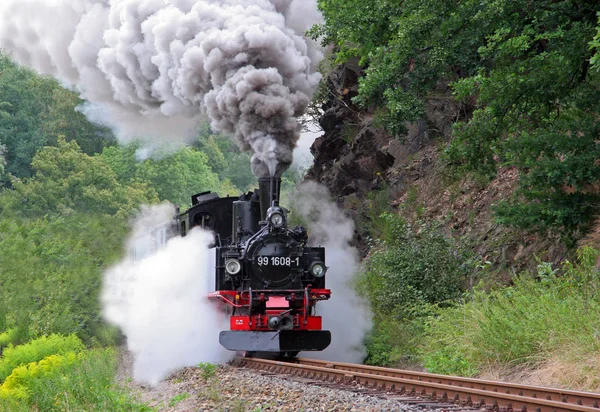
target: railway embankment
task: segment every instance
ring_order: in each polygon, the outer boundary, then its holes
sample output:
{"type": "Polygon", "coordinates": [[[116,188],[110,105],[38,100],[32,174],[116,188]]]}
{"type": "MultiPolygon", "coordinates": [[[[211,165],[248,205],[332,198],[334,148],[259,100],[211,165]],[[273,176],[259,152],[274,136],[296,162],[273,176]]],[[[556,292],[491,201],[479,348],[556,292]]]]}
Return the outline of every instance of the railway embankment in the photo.
{"type": "Polygon", "coordinates": [[[422,368],[432,372],[484,377],[575,389],[598,391],[600,387],[595,371],[600,363],[597,312],[600,302],[596,251],[582,246],[598,247],[598,230],[585,236],[586,226],[575,232],[557,228],[521,227],[502,218],[497,207],[520,192],[524,170],[498,161],[496,173],[490,176],[458,170],[449,160],[447,150],[454,138],[454,125],[473,109],[456,100],[447,84],[440,82],[433,93],[425,95],[421,120],[406,123],[406,133],[394,135],[380,123],[377,110],[372,106],[357,104],[361,82],[368,75],[355,58],[328,70],[322,98],[320,123],[325,133],[312,146],[315,162],[307,177],[324,183],[337,201],[356,222],[355,241],[365,260],[356,287],[371,303],[375,316],[375,326],[367,341],[369,363],[377,365],[422,368]]]}

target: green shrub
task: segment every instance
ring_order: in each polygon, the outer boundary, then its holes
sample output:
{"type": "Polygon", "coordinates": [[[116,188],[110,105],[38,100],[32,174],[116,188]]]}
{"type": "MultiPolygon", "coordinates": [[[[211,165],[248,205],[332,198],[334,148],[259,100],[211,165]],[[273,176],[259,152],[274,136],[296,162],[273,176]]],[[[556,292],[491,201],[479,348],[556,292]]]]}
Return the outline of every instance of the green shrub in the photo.
{"type": "Polygon", "coordinates": [[[18,330],[15,328],[6,331],[2,333],[0,333],[0,355],[2,354],[2,350],[10,344],[14,344],[16,340],[18,334],[18,330]]]}
{"type": "Polygon", "coordinates": [[[33,381],[38,379],[42,379],[57,372],[67,365],[77,361],[77,355],[73,352],[69,352],[63,355],[51,355],[44,358],[38,362],[32,362],[26,365],[15,367],[11,373],[0,387],[0,398],[10,398],[22,401],[27,400],[32,394],[29,389],[33,381]]]}
{"type": "Polygon", "coordinates": [[[424,366],[428,371],[441,374],[464,376],[469,377],[476,376],[479,372],[463,355],[447,348],[440,348],[440,349],[429,354],[425,359],[424,366]]]}
{"type": "Polygon", "coordinates": [[[5,310],[7,319],[7,328],[18,326],[28,330],[32,337],[55,333],[66,335],[75,333],[88,344],[103,326],[99,296],[102,284],[102,268],[114,262],[121,256],[123,243],[127,230],[126,220],[110,216],[93,216],[89,214],[72,214],[59,218],[42,218],[36,220],[0,215],[0,265],[2,269],[0,293],[0,311],[5,310]]]}
{"type": "Polygon", "coordinates": [[[415,228],[403,221],[399,216],[384,212],[378,219],[378,225],[382,240],[376,243],[374,250],[364,263],[362,272],[358,275],[356,287],[358,292],[370,301],[375,315],[375,327],[367,341],[368,363],[378,365],[413,364],[418,354],[416,349],[424,329],[424,320],[439,305],[445,305],[461,296],[471,269],[470,259],[457,242],[435,227],[422,226],[415,228]]]}
{"type": "Polygon", "coordinates": [[[462,252],[454,240],[435,228],[421,227],[416,230],[396,215],[384,213],[381,218],[386,222],[384,239],[366,261],[362,272],[358,278],[358,290],[371,301],[374,309],[377,313],[407,316],[411,310],[422,305],[435,304],[458,298],[464,289],[470,270],[466,254],[462,252]]]}
{"type": "Polygon", "coordinates": [[[374,327],[366,339],[367,357],[365,361],[366,364],[382,366],[396,366],[403,367],[412,365],[417,363],[418,359],[418,353],[416,349],[419,345],[423,331],[423,326],[422,317],[416,314],[412,317],[400,318],[379,314],[375,316],[374,327]]]}
{"type": "Polygon", "coordinates": [[[85,411],[149,411],[148,407],[137,403],[116,388],[114,381],[117,359],[115,352],[111,349],[86,351],[76,354],[72,352],[61,355],[51,355],[38,362],[33,362],[15,369],[0,388],[0,410],[5,409],[9,410],[15,401],[31,410],[54,411],[72,410],[85,411]]]}
{"type": "Polygon", "coordinates": [[[600,328],[600,282],[598,278],[598,271],[594,268],[595,252],[590,249],[584,249],[579,254],[579,264],[564,263],[562,277],[548,264],[539,265],[536,279],[526,272],[516,278],[512,286],[489,292],[477,290],[468,302],[453,308],[442,309],[437,317],[431,317],[427,325],[425,344],[422,349],[424,364],[432,372],[456,374],[471,374],[478,369],[497,366],[513,366],[525,364],[537,364],[557,353],[591,353],[600,349],[597,333],[600,328]]]}
{"type": "Polygon", "coordinates": [[[370,238],[383,239],[387,238],[390,230],[390,219],[387,218],[390,211],[391,196],[388,187],[384,185],[383,190],[369,191],[364,199],[358,199],[358,207],[360,222],[359,230],[363,236],[370,238]]]}
{"type": "Polygon", "coordinates": [[[0,382],[5,380],[12,372],[14,368],[34,362],[38,362],[48,356],[56,354],[65,354],[71,352],[78,352],[86,349],[80,339],[74,335],[66,336],[52,335],[47,337],[45,336],[34,340],[22,345],[15,346],[9,345],[3,352],[3,356],[0,360],[0,382]]]}

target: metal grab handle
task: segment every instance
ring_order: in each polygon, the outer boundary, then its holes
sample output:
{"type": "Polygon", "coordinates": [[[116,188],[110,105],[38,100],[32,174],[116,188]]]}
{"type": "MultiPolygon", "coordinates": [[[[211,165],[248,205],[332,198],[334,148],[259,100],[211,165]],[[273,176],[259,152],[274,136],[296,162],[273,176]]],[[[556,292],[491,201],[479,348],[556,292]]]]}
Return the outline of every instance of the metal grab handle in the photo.
{"type": "Polygon", "coordinates": [[[308,287],[305,288],[304,299],[304,325],[306,325],[308,321],[308,317],[309,301],[309,291],[308,287]]]}
{"type": "Polygon", "coordinates": [[[253,299],[252,290],[253,289],[249,288],[249,308],[248,312],[249,322],[249,326],[251,326],[253,325],[252,318],[252,309],[253,299]]]}

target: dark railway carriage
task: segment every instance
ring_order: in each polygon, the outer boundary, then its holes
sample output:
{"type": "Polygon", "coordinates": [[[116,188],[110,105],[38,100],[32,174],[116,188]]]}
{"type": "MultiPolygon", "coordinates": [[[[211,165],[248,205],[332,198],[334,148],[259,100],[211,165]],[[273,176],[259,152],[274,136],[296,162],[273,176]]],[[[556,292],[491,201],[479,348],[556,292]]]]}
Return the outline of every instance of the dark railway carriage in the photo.
{"type": "Polygon", "coordinates": [[[216,194],[207,192],[194,196],[192,208],[178,216],[178,230],[183,237],[192,227],[199,226],[215,232],[214,262],[215,280],[215,291],[208,296],[221,302],[230,315],[230,330],[220,332],[220,343],[229,350],[252,352],[274,352],[292,356],[301,351],[317,351],[325,349],[331,342],[330,332],[322,330],[321,317],[315,314],[315,302],[328,299],[331,293],[325,286],[325,248],[307,246],[307,231],[302,227],[289,228],[287,222],[287,211],[278,204],[281,179],[267,178],[259,180],[259,190],[238,197],[219,198],[216,194]]]}

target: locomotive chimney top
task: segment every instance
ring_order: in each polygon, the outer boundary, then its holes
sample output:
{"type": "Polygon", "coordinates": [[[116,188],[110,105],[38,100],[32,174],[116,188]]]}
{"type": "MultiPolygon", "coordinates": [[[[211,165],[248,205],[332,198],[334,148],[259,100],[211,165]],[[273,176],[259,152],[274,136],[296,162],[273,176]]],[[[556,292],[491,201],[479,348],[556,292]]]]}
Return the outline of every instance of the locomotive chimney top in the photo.
{"type": "Polygon", "coordinates": [[[267,211],[273,204],[278,205],[279,201],[280,190],[281,184],[281,178],[277,177],[264,177],[259,179],[259,195],[261,214],[261,219],[262,221],[266,220],[267,216],[267,211]]]}

